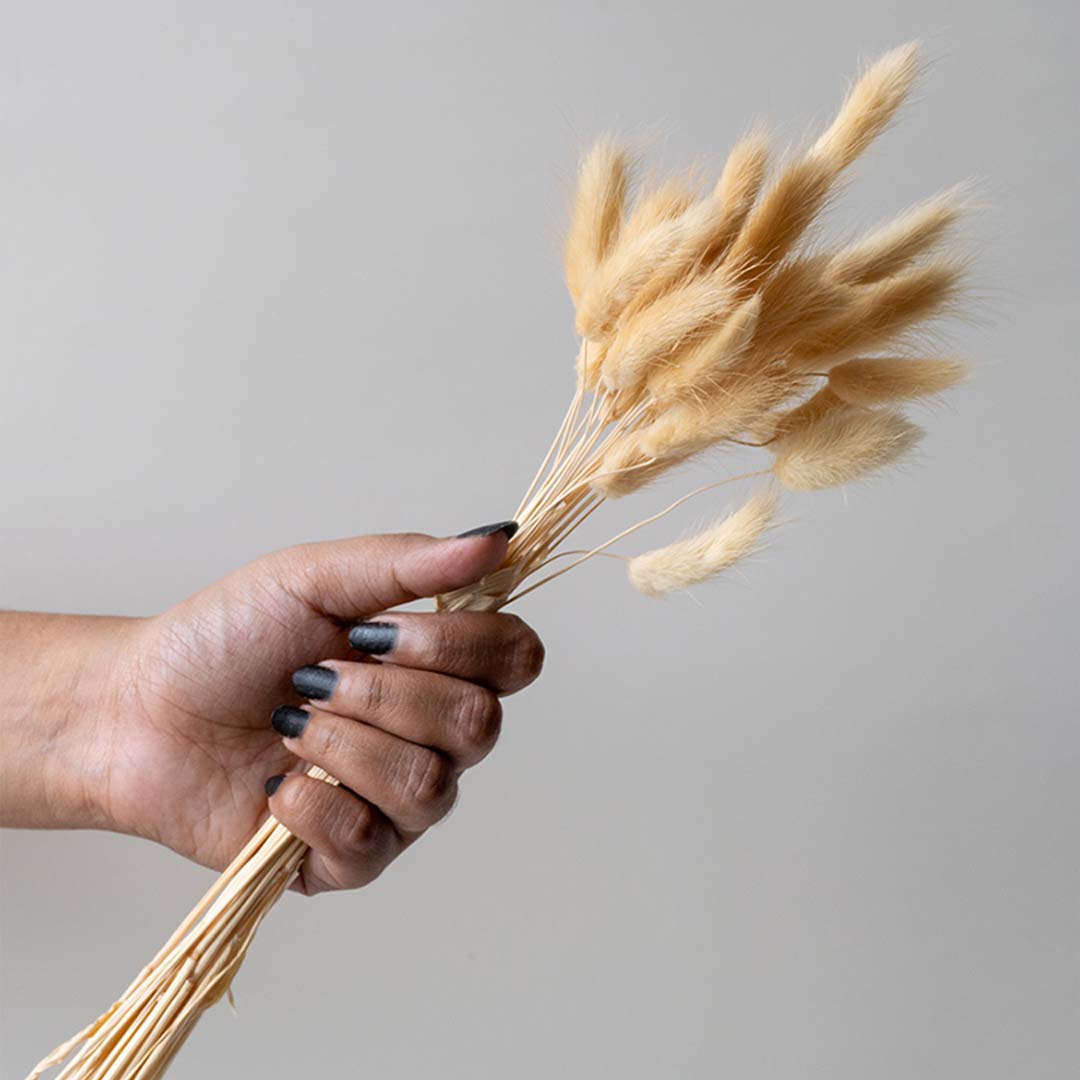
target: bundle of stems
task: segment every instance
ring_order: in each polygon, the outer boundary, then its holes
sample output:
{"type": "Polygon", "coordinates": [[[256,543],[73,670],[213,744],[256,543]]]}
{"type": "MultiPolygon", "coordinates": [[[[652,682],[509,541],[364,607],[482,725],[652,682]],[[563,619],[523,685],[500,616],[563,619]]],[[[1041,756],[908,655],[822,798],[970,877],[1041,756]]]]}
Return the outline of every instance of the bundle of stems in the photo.
{"type": "MultiPolygon", "coordinates": [[[[713,190],[703,194],[683,175],[636,190],[630,153],[611,138],[601,139],[583,159],[565,249],[565,271],[580,337],[576,389],[562,425],[514,517],[520,524],[502,567],[477,584],[438,598],[441,610],[496,610],[583,563],[690,498],[720,484],[759,476],[763,483],[745,502],[701,532],[628,560],[630,581],[643,592],[659,596],[709,579],[757,549],[774,519],[779,489],[811,490],[849,483],[898,460],[921,435],[896,404],[936,395],[962,379],[966,367],[954,358],[918,355],[919,332],[929,321],[954,310],[966,264],[945,246],[968,201],[960,187],[937,196],[854,242],[829,248],[812,229],[854,159],[890,124],[918,73],[917,47],[894,49],[867,68],[849,91],[834,121],[804,153],[781,163],[770,178],[768,141],[756,132],[736,143],[713,190]],[[569,536],[607,500],[628,495],[713,448],[758,446],[771,459],[758,470],[708,484],[588,551],[568,549],[569,536]]],[[[262,919],[298,872],[306,846],[270,817],[145,970],[104,1015],[48,1057],[29,1075],[32,1080],[79,1048],[60,1076],[66,1080],[144,1080],[161,1075],[204,1010],[226,992],[262,919]]]]}

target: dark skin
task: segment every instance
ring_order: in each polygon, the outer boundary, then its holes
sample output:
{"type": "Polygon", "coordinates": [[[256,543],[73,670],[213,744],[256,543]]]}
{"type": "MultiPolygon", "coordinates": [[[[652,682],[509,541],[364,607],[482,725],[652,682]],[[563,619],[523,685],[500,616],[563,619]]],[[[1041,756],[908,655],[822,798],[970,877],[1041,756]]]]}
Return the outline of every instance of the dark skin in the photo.
{"type": "Polygon", "coordinates": [[[469,584],[501,564],[508,538],[500,531],[487,538],[439,539],[413,534],[377,536],[299,546],[257,560],[157,617],[135,619],[0,613],[0,682],[9,705],[0,719],[0,824],[28,827],[104,828],[149,838],[216,870],[228,864],[269,811],[311,846],[296,886],[306,894],[365,885],[452,807],[461,773],[487,756],[499,735],[502,697],[528,686],[540,672],[544,649],[532,629],[508,613],[384,613],[403,603],[469,584]],[[392,649],[376,659],[349,647],[347,629],[374,615],[397,628],[392,649]],[[306,665],[321,665],[329,697],[307,701],[292,688],[292,672],[306,665]],[[300,736],[285,738],[271,727],[271,711],[284,703],[305,709],[300,736]],[[307,763],[318,764],[342,782],[339,788],[303,775],[307,763]],[[266,781],[281,774],[285,775],[268,800],[266,781]]]}

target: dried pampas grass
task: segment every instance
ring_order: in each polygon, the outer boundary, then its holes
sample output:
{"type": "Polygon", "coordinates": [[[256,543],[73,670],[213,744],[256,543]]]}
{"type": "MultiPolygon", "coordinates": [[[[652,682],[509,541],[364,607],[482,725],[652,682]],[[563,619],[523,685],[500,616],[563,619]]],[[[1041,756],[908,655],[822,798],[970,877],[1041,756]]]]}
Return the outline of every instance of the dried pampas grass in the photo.
{"type": "Polygon", "coordinates": [[[935,396],[955,386],[966,377],[969,366],[960,360],[921,358],[882,358],[848,361],[830,369],[827,386],[839,399],[856,406],[871,407],[890,402],[935,396]]]}
{"type": "Polygon", "coordinates": [[[904,341],[907,333],[929,320],[946,313],[957,298],[966,268],[958,259],[936,259],[926,264],[863,287],[852,289],[846,303],[833,315],[798,333],[791,347],[789,365],[795,370],[818,370],[857,353],[884,348],[904,341]]]}
{"type": "Polygon", "coordinates": [[[839,251],[830,260],[828,276],[838,284],[861,285],[877,282],[904,269],[919,257],[931,251],[946,239],[948,232],[971,206],[967,185],[958,186],[908,211],[857,242],[839,251]]]}
{"type": "Polygon", "coordinates": [[[887,52],[871,65],[853,85],[833,122],[814,144],[810,155],[831,162],[837,171],[847,167],[878,137],[893,120],[900,106],[910,91],[919,71],[919,43],[911,42],[897,47],[887,52]]]}
{"type": "Polygon", "coordinates": [[[610,138],[603,138],[596,143],[582,164],[577,191],[566,242],[564,261],[568,289],[575,302],[580,298],[582,290],[595,273],[617,237],[621,227],[629,179],[628,175],[629,165],[626,151],[610,138]]]}
{"type": "Polygon", "coordinates": [[[777,503],[777,495],[771,491],[754,494],[741,507],[698,534],[633,558],[628,563],[629,579],[638,590],[650,596],[660,596],[708,581],[759,549],[764,534],[772,522],[777,503]]]}
{"type": "Polygon", "coordinates": [[[811,491],[851,483],[896,462],[914,446],[921,436],[921,429],[894,410],[870,411],[843,410],[830,412],[778,440],[774,445],[775,461],[773,471],[779,481],[790,490],[811,491]]]}
{"type": "MultiPolygon", "coordinates": [[[[962,289],[967,264],[949,246],[969,200],[961,188],[946,192],[852,242],[833,248],[822,240],[817,226],[845,171],[893,121],[918,72],[918,49],[906,44],[873,63],[852,86],[833,122],[802,156],[778,163],[770,180],[768,140],[757,132],[737,143],[713,189],[699,196],[688,177],[673,177],[635,195],[631,153],[612,138],[601,139],[583,159],[565,246],[565,272],[580,337],[577,389],[554,442],[514,516],[520,524],[502,568],[475,585],[438,598],[441,610],[497,610],[572,569],[717,484],[709,484],[588,551],[568,550],[567,538],[608,499],[631,495],[713,448],[761,447],[766,461],[747,476],[770,476],[783,488],[800,492],[854,482],[901,459],[921,434],[895,404],[939,394],[963,378],[961,362],[917,355],[913,350],[928,321],[953,312],[962,289]]],[[[270,818],[261,831],[122,998],[95,1023],[56,1051],[31,1075],[75,1052],[61,1076],[74,1080],[148,1080],[161,1074],[206,1006],[224,994],[261,919],[299,867],[305,847],[270,818]]],[[[771,487],[704,532],[630,560],[630,581],[650,597],[689,587],[724,571],[759,547],[775,513],[777,494],[771,487]]]]}
{"type": "Polygon", "coordinates": [[[762,306],[762,296],[755,294],[743,303],[718,325],[705,328],[692,345],[670,363],[656,363],[647,373],[649,395],[658,406],[668,406],[680,400],[699,401],[720,385],[747,353],[754,339],[762,306]]]}

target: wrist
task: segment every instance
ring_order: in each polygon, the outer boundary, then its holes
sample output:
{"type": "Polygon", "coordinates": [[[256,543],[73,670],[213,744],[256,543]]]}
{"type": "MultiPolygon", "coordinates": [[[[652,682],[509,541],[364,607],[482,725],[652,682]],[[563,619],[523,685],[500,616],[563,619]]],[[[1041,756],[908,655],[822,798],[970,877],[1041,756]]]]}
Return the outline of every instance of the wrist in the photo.
{"type": "Polygon", "coordinates": [[[39,828],[116,828],[110,805],[110,788],[115,758],[114,749],[130,641],[140,620],[125,618],[6,613],[0,614],[0,687],[5,701],[0,718],[4,749],[0,773],[0,824],[39,828]]]}

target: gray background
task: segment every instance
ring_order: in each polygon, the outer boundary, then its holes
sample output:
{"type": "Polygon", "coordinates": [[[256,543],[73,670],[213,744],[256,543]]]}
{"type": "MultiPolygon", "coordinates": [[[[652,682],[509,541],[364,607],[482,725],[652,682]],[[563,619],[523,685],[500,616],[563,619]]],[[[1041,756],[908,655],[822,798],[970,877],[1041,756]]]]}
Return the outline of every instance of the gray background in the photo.
{"type": "MultiPolygon", "coordinates": [[[[766,554],[722,585],[657,604],[631,591],[617,563],[603,562],[522,606],[550,645],[546,678],[512,704],[501,749],[467,780],[455,814],[370,890],[307,901],[292,895],[270,916],[236,985],[239,1017],[220,1006],[206,1017],[173,1071],[176,1077],[344,1075],[478,1077],[1069,1078],[1080,1064],[1080,733],[1075,712],[1077,288],[1076,6],[1065,3],[660,3],[2,4],[3,381],[0,604],[80,612],[156,612],[261,552],[308,539],[403,528],[448,533],[509,513],[569,395],[574,344],[556,253],[575,156],[593,134],[612,127],[649,143],[661,164],[717,163],[754,116],[771,119],[781,142],[795,141],[829,116],[858,60],[919,35],[933,60],[915,106],[861,168],[832,220],[842,235],[968,175],[978,177],[992,207],[981,219],[978,317],[955,328],[957,347],[980,360],[976,380],[934,411],[919,462],[873,485],[787,501],[793,519],[766,554]]],[[[9,833],[3,840],[3,1076],[15,1077],[114,998],[210,881],[210,873],[140,841],[110,835],[9,833]]],[[[716,511],[719,496],[644,536],[639,551],[716,511]]],[[[610,511],[595,537],[666,501],[661,491],[610,511]]]]}

